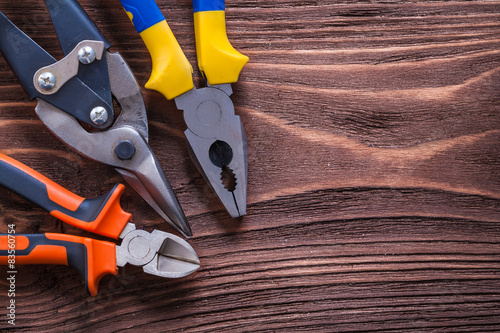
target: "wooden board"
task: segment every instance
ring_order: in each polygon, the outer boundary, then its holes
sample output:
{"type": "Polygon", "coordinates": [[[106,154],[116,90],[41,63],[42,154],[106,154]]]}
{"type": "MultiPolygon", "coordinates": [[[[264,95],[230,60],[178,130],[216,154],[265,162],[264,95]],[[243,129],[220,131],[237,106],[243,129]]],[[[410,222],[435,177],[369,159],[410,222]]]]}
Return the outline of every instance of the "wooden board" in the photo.
{"type": "MultiPolygon", "coordinates": [[[[185,127],[181,112],[159,94],[142,89],[149,114],[150,145],[159,158],[192,226],[194,237],[189,241],[200,256],[202,268],[192,276],[172,281],[145,274],[137,267],[124,267],[119,276],[102,278],[98,297],[88,296],[76,271],[63,266],[19,266],[16,281],[16,327],[21,331],[52,332],[96,331],[101,332],[249,332],[442,331],[459,332],[500,331],[500,1],[233,1],[227,2],[227,29],[232,44],[251,59],[233,88],[236,111],[241,117],[249,140],[248,215],[234,221],[220,205],[189,158],[183,134],[185,127]]],[[[0,152],[12,156],[82,196],[95,197],[109,190],[114,183],[124,181],[112,168],[82,158],[51,135],[34,113],[35,102],[29,100],[4,59],[0,56],[0,152]]],[[[149,55],[117,1],[80,1],[113,46],[128,62],[142,87],[148,79],[151,66],[149,55]]],[[[62,223],[8,190],[0,187],[0,232],[5,232],[7,224],[14,223],[18,233],[60,232],[78,235],[89,235],[62,223]]],[[[0,9],[59,60],[62,54],[42,1],[0,1],[0,9]]],[[[157,1],[195,70],[196,82],[202,84],[196,62],[191,3],[184,1],[157,1]]],[[[173,231],[128,187],[121,202],[140,229],[173,231]]],[[[8,285],[5,268],[0,268],[0,328],[9,329],[6,313],[8,285]]]]}

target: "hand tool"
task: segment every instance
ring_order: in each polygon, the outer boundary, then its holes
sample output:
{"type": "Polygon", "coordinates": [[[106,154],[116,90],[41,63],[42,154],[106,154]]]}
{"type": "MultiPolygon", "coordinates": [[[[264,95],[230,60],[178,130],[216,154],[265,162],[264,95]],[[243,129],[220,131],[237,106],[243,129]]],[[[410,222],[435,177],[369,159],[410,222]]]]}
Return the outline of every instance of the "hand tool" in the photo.
{"type": "Polygon", "coordinates": [[[146,110],[139,86],[126,62],[118,53],[108,52],[110,45],[77,2],[73,0],[57,1],[45,0],[56,32],[65,57],[59,61],[55,59],[19,29],[0,11],[0,50],[18,78],[30,98],[37,100],[36,112],[44,124],[63,142],[83,155],[114,167],[157,213],[183,235],[188,237],[192,235],[190,227],[170,184],[151,149],[148,144],[148,128],[146,110]],[[121,111],[115,120],[115,111],[113,107],[113,96],[116,100],[121,111]]]}
{"type": "Polygon", "coordinates": [[[120,0],[123,6],[146,45],[152,57],[152,74],[145,87],[160,92],[168,99],[174,99],[179,110],[183,110],[187,129],[185,133],[191,158],[201,173],[232,217],[238,217],[246,214],[248,156],[247,140],[240,117],[235,114],[233,104],[229,96],[233,93],[230,83],[237,82],[241,69],[249,59],[233,48],[228,40],[226,33],[224,0],[193,0],[195,32],[198,65],[203,75],[207,80],[208,86],[198,89],[193,86],[192,68],[161,12],[154,0],[120,0]]]}
{"type": "Polygon", "coordinates": [[[14,244],[16,265],[35,264],[55,264],[68,265],[76,268],[84,280],[87,289],[93,296],[97,295],[99,282],[102,277],[108,274],[118,274],[117,266],[122,267],[128,263],[143,267],[144,272],[166,278],[179,278],[190,274],[198,269],[200,264],[198,257],[192,247],[184,240],[178,236],[157,230],[150,233],[143,230],[137,230],[135,224],[129,222],[131,214],[123,211],[119,201],[125,186],[118,184],[107,194],[95,199],[85,199],[69,191],[23,164],[5,155],[0,154],[0,183],[11,190],[40,206],[52,215],[69,224],[90,232],[116,239],[122,239],[121,245],[88,238],[56,233],[34,234],[17,234],[12,242],[12,235],[0,234],[0,264],[7,265],[9,253],[14,253],[9,245],[14,244]]]}

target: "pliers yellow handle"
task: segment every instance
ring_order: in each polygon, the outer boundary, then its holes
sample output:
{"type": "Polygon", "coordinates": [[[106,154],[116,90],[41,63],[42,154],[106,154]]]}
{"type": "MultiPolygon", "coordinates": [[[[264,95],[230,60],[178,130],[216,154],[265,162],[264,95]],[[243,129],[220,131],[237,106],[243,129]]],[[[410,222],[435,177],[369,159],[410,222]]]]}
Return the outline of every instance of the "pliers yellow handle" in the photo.
{"type": "MultiPolygon", "coordinates": [[[[172,99],[194,88],[192,80],[192,68],[166,21],[154,0],[120,0],[123,6],[146,45],[151,55],[153,64],[152,74],[145,88],[156,90],[161,93],[168,99],[172,99]]],[[[199,68],[210,85],[216,85],[236,82],[243,67],[248,62],[248,57],[243,55],[233,48],[229,41],[226,33],[225,12],[224,0],[209,1],[205,0],[193,0],[196,45],[199,68]]]]}

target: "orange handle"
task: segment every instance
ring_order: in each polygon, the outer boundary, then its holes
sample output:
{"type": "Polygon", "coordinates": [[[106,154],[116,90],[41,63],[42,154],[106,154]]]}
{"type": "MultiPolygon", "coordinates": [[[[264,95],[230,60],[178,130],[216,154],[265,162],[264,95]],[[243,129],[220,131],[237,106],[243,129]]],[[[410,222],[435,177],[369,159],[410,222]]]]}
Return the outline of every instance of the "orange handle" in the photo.
{"type": "Polygon", "coordinates": [[[132,215],[121,210],[120,199],[125,187],[121,184],[116,185],[108,194],[95,199],[85,199],[71,192],[25,165],[5,155],[0,154],[0,183],[6,187],[43,208],[57,218],[69,224],[88,231],[117,239],[132,215]]]}
{"type": "Polygon", "coordinates": [[[97,296],[99,282],[104,275],[111,274],[116,275],[118,271],[116,263],[116,245],[113,243],[69,235],[50,233],[44,234],[26,234],[12,235],[0,234],[0,265],[6,265],[10,263],[14,260],[15,265],[48,264],[66,265],[76,268],[84,280],[87,289],[92,296],[97,296]]]}

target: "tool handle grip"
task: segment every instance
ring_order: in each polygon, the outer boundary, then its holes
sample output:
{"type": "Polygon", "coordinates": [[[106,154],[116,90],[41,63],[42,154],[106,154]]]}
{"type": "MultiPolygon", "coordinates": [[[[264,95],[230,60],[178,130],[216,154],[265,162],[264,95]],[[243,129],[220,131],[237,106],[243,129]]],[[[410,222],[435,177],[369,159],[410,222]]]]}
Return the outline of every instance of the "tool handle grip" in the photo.
{"type": "Polygon", "coordinates": [[[4,234],[0,234],[0,265],[15,265],[8,268],[11,270],[18,265],[46,264],[65,265],[76,268],[82,278],[84,279],[87,290],[93,296],[97,295],[99,282],[103,276],[110,274],[116,275],[118,271],[116,263],[116,245],[112,243],[87,238],[68,235],[51,233],[44,234],[22,234],[16,235],[4,234]]]}
{"type": "Polygon", "coordinates": [[[145,87],[159,92],[164,95],[167,99],[172,99],[194,88],[192,77],[192,67],[182,50],[156,3],[154,0],[120,0],[122,5],[144,42],[152,58],[152,73],[145,87]]]}
{"type": "Polygon", "coordinates": [[[43,208],[55,217],[69,224],[91,232],[113,238],[117,238],[132,216],[122,210],[120,204],[120,198],[125,187],[119,183],[107,194],[95,199],[86,199],[71,192],[25,165],[5,155],[0,154],[0,184],[43,208]]]}
{"type": "Polygon", "coordinates": [[[123,7],[129,16],[137,32],[140,33],[149,28],[164,20],[166,20],[154,0],[120,0],[123,7]]]}
{"type": "Polygon", "coordinates": [[[225,5],[224,0],[193,0],[194,21],[198,66],[210,85],[224,84],[236,82],[244,65],[248,62],[249,58],[234,49],[227,36],[225,17],[225,5]]]}

